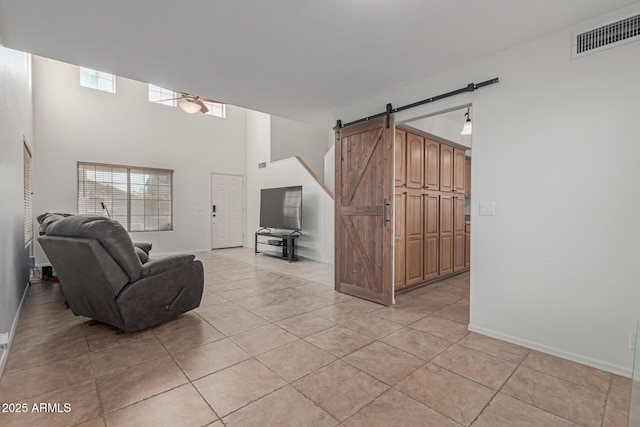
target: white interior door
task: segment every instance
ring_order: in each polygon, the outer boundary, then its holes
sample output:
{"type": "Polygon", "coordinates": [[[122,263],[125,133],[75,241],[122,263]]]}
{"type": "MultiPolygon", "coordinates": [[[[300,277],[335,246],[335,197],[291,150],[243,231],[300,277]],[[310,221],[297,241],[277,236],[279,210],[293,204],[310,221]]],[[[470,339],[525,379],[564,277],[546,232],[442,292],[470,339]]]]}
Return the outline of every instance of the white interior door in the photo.
{"type": "Polygon", "coordinates": [[[211,191],[212,249],[243,246],[243,214],[244,210],[243,201],[243,176],[230,175],[212,174],[211,179],[211,191]]]}

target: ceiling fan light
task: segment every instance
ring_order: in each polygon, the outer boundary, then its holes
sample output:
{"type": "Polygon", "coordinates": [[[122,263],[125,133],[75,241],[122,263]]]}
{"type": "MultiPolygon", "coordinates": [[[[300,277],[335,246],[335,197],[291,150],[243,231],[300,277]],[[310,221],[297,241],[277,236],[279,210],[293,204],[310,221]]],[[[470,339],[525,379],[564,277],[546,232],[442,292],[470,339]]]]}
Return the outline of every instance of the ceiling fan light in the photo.
{"type": "Polygon", "coordinates": [[[179,107],[185,112],[191,114],[197,113],[201,110],[201,106],[198,104],[190,100],[186,100],[184,101],[179,103],[179,107]]]}
{"type": "Polygon", "coordinates": [[[461,135],[471,135],[472,133],[472,123],[470,119],[467,119],[467,120],[463,126],[461,133],[461,135]]]}

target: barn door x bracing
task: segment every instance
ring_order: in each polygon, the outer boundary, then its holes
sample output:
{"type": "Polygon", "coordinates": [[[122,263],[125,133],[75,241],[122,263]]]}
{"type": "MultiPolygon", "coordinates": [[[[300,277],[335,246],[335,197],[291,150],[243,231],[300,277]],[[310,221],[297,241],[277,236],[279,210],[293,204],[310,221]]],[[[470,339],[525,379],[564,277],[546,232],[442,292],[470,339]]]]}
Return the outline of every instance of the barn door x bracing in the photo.
{"type": "Polygon", "coordinates": [[[386,305],[392,304],[393,286],[392,272],[393,258],[392,248],[394,164],[393,145],[394,123],[391,115],[336,130],[335,194],[335,287],[338,291],[386,305]]]}

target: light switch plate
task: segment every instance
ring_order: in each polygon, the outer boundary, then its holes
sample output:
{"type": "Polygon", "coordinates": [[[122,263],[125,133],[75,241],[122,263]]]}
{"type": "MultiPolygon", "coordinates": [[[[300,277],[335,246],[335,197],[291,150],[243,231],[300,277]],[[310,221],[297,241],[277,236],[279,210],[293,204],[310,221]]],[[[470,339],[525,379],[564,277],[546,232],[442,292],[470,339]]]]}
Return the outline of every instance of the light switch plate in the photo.
{"type": "Polygon", "coordinates": [[[479,207],[479,214],[485,216],[494,216],[496,211],[495,210],[495,202],[480,202],[479,207]]]}

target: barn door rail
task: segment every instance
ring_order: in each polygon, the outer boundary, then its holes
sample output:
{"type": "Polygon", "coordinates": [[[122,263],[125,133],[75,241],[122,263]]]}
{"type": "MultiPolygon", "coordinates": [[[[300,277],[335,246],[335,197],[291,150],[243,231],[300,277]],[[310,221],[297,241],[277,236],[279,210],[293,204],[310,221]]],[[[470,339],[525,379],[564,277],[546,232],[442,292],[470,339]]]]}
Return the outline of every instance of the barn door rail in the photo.
{"type": "Polygon", "coordinates": [[[387,118],[387,129],[389,126],[389,115],[402,111],[446,98],[467,92],[472,92],[479,88],[500,82],[498,77],[479,83],[470,83],[465,87],[439,95],[409,104],[401,107],[393,108],[391,103],[388,103],[385,111],[380,113],[343,124],[341,120],[337,120],[334,130],[338,130],[342,128],[386,116],[387,118]]]}

